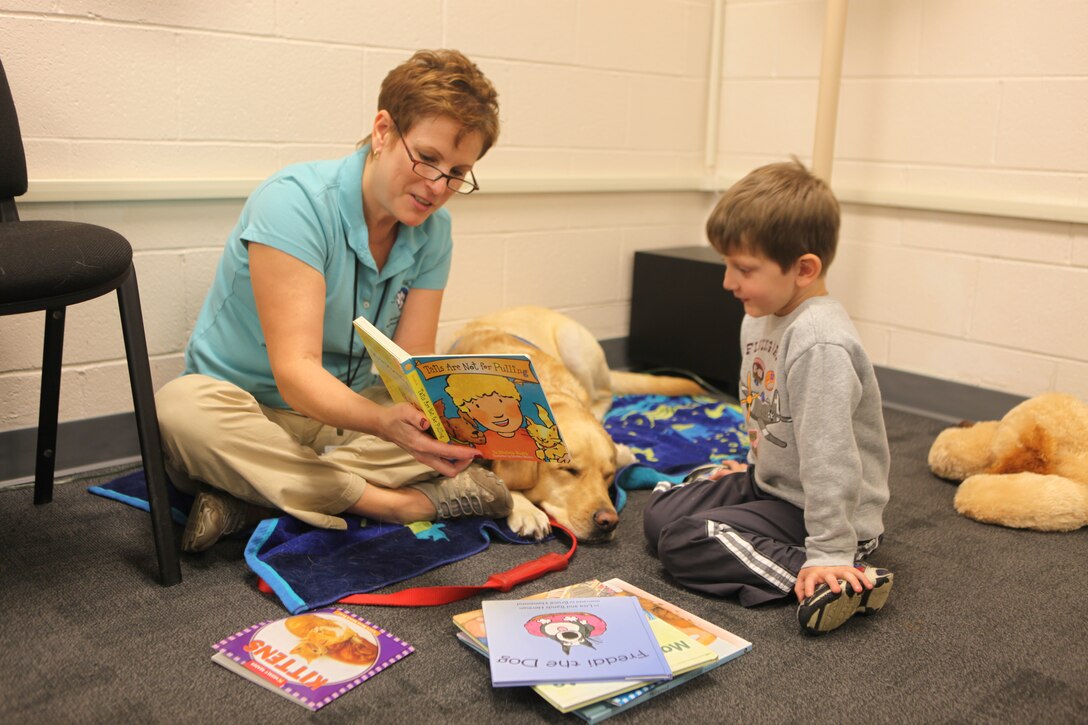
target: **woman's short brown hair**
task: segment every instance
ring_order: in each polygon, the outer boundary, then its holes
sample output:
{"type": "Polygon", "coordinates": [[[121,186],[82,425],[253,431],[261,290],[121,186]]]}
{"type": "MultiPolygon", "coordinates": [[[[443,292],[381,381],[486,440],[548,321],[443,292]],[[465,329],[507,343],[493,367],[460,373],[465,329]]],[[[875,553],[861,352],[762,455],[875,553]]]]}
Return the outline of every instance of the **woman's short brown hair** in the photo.
{"type": "MultiPolygon", "coordinates": [[[[406,61],[389,72],[382,83],[378,100],[378,110],[388,110],[401,134],[405,134],[419,121],[425,118],[440,116],[447,117],[462,125],[456,141],[472,133],[480,133],[483,140],[481,158],[495,142],[499,136],[498,95],[493,85],[473,62],[457,50],[441,49],[437,50],[419,50],[406,61]]],[[[369,136],[359,144],[364,145],[370,141],[369,136]]]]}
{"type": "Polygon", "coordinates": [[[756,169],[728,189],[716,205],[707,222],[706,231],[711,245],[723,255],[739,250],[758,254],[774,261],[784,270],[789,269],[802,255],[810,253],[819,257],[825,271],[835,257],[840,223],[840,207],[828,184],[813,174],[795,158],[789,162],[774,163],[756,169]]]}

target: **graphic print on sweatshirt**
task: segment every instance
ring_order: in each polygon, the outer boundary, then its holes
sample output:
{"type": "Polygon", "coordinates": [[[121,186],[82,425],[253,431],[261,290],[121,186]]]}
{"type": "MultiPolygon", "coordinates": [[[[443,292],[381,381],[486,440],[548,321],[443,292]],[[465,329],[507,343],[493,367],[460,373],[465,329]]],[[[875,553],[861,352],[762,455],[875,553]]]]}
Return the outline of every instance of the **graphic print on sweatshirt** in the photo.
{"type": "Polygon", "coordinates": [[[754,346],[756,350],[770,355],[771,365],[765,364],[761,356],[757,355],[753,358],[750,370],[746,371],[746,379],[740,384],[741,402],[744,407],[746,424],[754,457],[758,459],[759,447],[762,440],[781,448],[788,446],[785,441],[775,436],[770,426],[778,424],[790,424],[793,418],[781,414],[780,399],[777,387],[777,344],[770,340],[762,340],[754,346]]]}

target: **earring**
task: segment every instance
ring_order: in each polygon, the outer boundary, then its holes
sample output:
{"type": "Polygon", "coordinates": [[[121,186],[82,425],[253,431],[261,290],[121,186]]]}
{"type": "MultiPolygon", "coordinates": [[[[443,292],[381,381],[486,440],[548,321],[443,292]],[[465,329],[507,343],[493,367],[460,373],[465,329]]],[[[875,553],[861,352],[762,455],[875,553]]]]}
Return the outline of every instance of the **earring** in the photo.
{"type": "Polygon", "coordinates": [[[380,159],[380,151],[375,151],[373,155],[374,155],[374,159],[377,160],[379,157],[380,159]]]}

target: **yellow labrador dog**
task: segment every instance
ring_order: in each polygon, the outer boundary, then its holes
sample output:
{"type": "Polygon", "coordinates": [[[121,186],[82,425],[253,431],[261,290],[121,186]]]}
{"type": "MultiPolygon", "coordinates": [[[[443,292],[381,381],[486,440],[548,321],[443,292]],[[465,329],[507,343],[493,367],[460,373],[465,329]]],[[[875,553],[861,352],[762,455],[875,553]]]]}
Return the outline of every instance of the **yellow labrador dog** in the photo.
{"type": "Polygon", "coordinates": [[[550,531],[548,515],[571,530],[583,542],[604,542],[612,539],[619,519],[608,493],[618,466],[635,461],[629,450],[614,443],[600,422],[610,406],[613,394],[638,394],[689,395],[705,392],[700,386],[686,379],[610,371],[602,348],[590,331],[560,312],[538,307],[518,307],[477,318],[457,332],[450,353],[523,353],[529,355],[544,388],[570,456],[570,463],[515,461],[493,461],[492,468],[513,493],[514,506],[507,523],[514,532],[539,539],[550,531]]]}

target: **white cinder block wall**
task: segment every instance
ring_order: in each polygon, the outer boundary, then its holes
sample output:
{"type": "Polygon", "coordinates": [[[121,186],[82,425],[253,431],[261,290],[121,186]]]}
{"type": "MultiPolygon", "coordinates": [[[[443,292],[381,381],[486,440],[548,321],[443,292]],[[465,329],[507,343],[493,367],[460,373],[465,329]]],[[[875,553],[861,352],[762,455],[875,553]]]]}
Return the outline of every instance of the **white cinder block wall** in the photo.
{"type": "MultiPolygon", "coordinates": [[[[829,275],[830,290],[848,306],[877,365],[1024,395],[1059,389],[1088,399],[1088,214],[1088,2],[1051,0],[854,0],[849,3],[832,186],[843,201],[872,200],[877,204],[845,203],[840,249],[829,275]]],[[[719,173],[729,179],[792,151],[810,160],[817,92],[823,2],[726,2],[719,173]]]]}
{"type": "MultiPolygon", "coordinates": [[[[632,253],[639,249],[701,243],[703,222],[719,188],[759,164],[793,155],[810,160],[823,20],[822,0],[721,2],[722,65],[711,69],[716,3],[711,0],[401,0],[395,3],[273,1],[137,3],[103,0],[0,0],[0,52],[20,111],[32,189],[20,208],[23,218],[78,219],[117,228],[134,243],[155,379],[160,384],[181,371],[181,351],[245,193],[260,179],[288,162],[346,154],[369,127],[381,77],[418,47],[457,47],[476,59],[500,90],[503,126],[499,144],[477,167],[484,193],[452,201],[457,251],[443,318],[445,330],[480,312],[524,302],[568,310],[604,339],[626,335],[632,253]],[[721,91],[719,115],[706,113],[712,83],[721,91]]],[[[1088,314],[1088,109],[1088,2],[1045,0],[856,0],[850,3],[833,185],[846,203],[841,251],[831,273],[831,290],[849,306],[878,365],[1024,394],[1061,388],[1088,397],[1088,340],[1079,330],[1088,314]]],[[[70,309],[61,420],[92,418],[132,409],[114,301],[108,297],[70,309]]],[[[41,321],[38,315],[0,318],[0,433],[36,425],[41,321]]]]}

